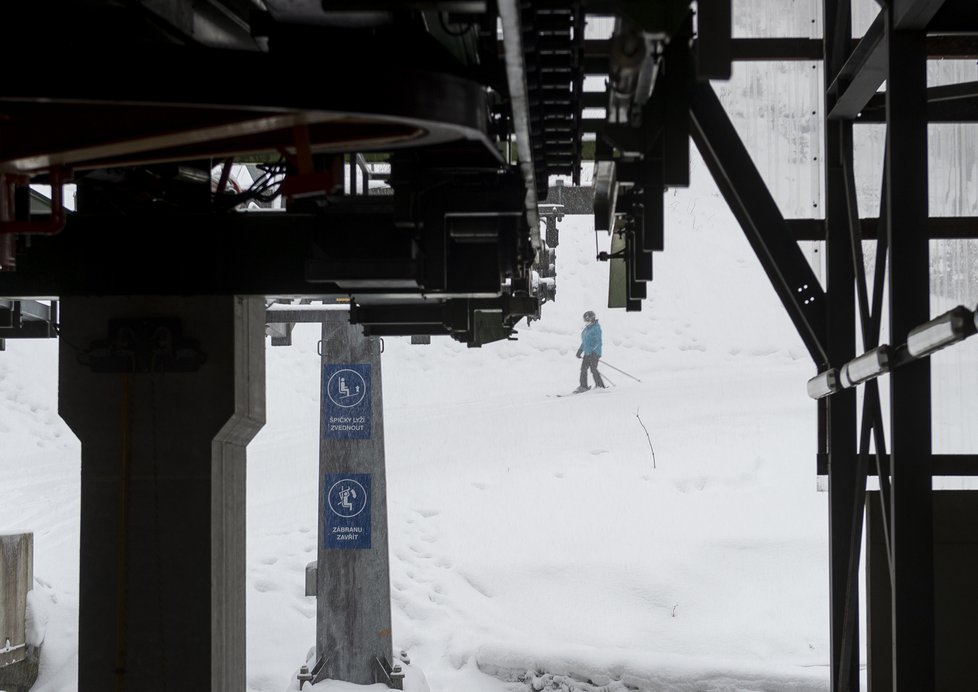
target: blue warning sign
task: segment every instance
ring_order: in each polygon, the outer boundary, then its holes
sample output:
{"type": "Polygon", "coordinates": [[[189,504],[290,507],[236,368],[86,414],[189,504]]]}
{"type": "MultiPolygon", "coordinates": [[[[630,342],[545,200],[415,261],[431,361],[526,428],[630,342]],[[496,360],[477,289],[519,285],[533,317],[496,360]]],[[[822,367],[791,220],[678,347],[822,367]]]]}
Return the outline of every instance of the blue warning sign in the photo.
{"type": "Polygon", "coordinates": [[[324,483],[325,549],[371,549],[371,474],[326,474],[324,483]]]}
{"type": "Polygon", "coordinates": [[[371,387],[371,364],[328,364],[324,366],[322,379],[323,425],[325,439],[347,440],[352,439],[370,439],[372,406],[371,387]]]}

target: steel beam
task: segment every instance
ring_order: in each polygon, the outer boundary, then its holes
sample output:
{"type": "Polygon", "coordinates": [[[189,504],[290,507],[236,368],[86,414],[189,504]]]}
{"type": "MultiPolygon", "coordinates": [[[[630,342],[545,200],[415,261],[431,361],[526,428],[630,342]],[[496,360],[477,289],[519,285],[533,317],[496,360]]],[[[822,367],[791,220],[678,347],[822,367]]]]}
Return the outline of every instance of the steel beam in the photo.
{"type": "MultiPolygon", "coordinates": [[[[890,373],[892,482],[891,515],[893,574],[893,644],[894,690],[901,692],[935,689],[933,511],[932,500],[930,359],[922,358],[890,373]]],[[[895,343],[903,343],[911,329],[929,319],[929,254],[926,228],[928,216],[928,173],[926,103],[926,45],[923,31],[905,31],[896,29],[902,18],[906,23],[908,10],[891,7],[886,13],[888,42],[887,61],[888,232],[890,251],[890,339],[895,343]]]]}
{"type": "MultiPolygon", "coordinates": [[[[927,233],[929,239],[978,239],[978,217],[932,217],[927,220],[927,233]]],[[[826,239],[825,221],[821,219],[787,219],[786,223],[789,235],[796,241],[822,241],[826,239]]],[[[860,219],[861,236],[863,240],[876,240],[879,236],[880,218],[869,217],[860,219]]]]}
{"type": "Polygon", "coordinates": [[[973,0],[946,0],[939,11],[931,20],[928,25],[928,30],[936,32],[955,34],[978,34],[978,7],[973,0]]]}
{"type": "Polygon", "coordinates": [[[828,119],[854,119],[878,90],[886,78],[887,62],[887,36],[884,25],[883,12],[876,18],[845,63],[837,72],[829,72],[833,77],[827,91],[836,97],[834,103],[828,110],[828,119]]]}
{"type": "Polygon", "coordinates": [[[828,350],[825,339],[826,315],[825,296],[818,281],[796,243],[788,233],[784,218],[711,86],[707,82],[693,85],[690,93],[692,137],[720,190],[738,221],[816,365],[821,366],[828,363],[828,350]]]}
{"type": "Polygon", "coordinates": [[[663,92],[660,99],[663,125],[662,148],[663,181],[666,186],[675,187],[685,187],[689,186],[690,168],[688,82],[690,78],[691,51],[686,37],[692,34],[691,19],[684,22],[677,37],[665,48],[663,57],[664,73],[659,78],[662,82],[663,92]]]}
{"type": "MultiPolygon", "coordinates": [[[[823,59],[823,41],[818,39],[798,38],[734,38],[732,42],[732,56],[734,61],[819,61],[823,59]]],[[[971,35],[945,35],[929,35],[926,40],[929,59],[969,59],[978,57],[978,37],[971,35]]],[[[853,52],[859,45],[861,39],[850,39],[847,44],[848,52],[853,52]]]]}
{"type": "MultiPolygon", "coordinates": [[[[885,28],[884,11],[877,17],[853,51],[849,59],[833,79],[829,91],[837,96],[837,100],[829,112],[829,118],[853,119],[857,117],[887,78],[888,37],[885,28]]],[[[901,29],[924,29],[943,4],[944,0],[895,0],[896,26],[901,29]]],[[[944,52],[953,51],[952,44],[945,42],[944,52]]],[[[933,52],[940,52],[941,48],[935,42],[933,52]]],[[[925,46],[925,56],[932,51],[925,46]]],[[[964,50],[969,53],[973,48],[964,50]]]]}
{"type": "MultiPolygon", "coordinates": [[[[932,454],[930,460],[931,474],[936,477],[971,477],[978,476],[978,454],[932,454]]],[[[889,475],[890,465],[890,455],[884,453],[879,455],[879,469],[874,465],[869,468],[868,476],[877,476],[881,470],[884,475],[889,475]]],[[[816,460],[816,474],[821,476],[828,475],[828,459],[826,454],[818,454],[816,460]]]]}
{"type": "MultiPolygon", "coordinates": [[[[959,123],[978,122],[978,82],[967,82],[927,88],[927,121],[931,123],[959,123]]],[[[862,123],[876,123],[885,122],[885,94],[876,94],[867,103],[863,109],[857,122],[862,123]]]]}
{"type": "Polygon", "coordinates": [[[731,75],[732,47],[732,19],[731,0],[709,0],[699,3],[698,26],[698,39],[694,45],[698,79],[729,79],[731,75]]]}
{"type": "Polygon", "coordinates": [[[946,0],[892,0],[894,23],[894,28],[900,30],[920,30],[925,29],[944,4],[946,0]]]}
{"type": "Polygon", "coordinates": [[[820,61],[823,57],[823,43],[820,39],[797,38],[734,38],[731,43],[732,61],[820,61]]]}

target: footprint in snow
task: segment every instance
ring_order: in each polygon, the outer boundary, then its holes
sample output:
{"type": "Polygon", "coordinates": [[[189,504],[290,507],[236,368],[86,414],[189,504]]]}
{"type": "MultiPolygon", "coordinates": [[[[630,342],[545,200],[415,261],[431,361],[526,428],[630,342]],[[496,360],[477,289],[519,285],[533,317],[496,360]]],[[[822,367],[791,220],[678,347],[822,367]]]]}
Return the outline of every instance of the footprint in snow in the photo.
{"type": "Polygon", "coordinates": [[[595,449],[590,451],[590,454],[597,456],[599,455],[608,453],[608,450],[602,449],[595,449]]]}

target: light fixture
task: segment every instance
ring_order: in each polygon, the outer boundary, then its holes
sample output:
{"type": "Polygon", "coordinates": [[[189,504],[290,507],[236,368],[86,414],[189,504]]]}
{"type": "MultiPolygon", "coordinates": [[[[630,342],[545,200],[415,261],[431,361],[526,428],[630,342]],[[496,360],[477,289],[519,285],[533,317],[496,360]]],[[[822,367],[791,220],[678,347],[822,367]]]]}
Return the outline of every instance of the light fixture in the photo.
{"type": "Polygon", "coordinates": [[[860,384],[883,374],[889,370],[892,358],[892,350],[889,346],[884,344],[867,352],[845,364],[840,370],[840,379],[843,387],[850,387],[860,384]]]}
{"type": "Polygon", "coordinates": [[[830,395],[842,389],[838,377],[838,373],[836,369],[828,369],[811,378],[807,383],[807,387],[808,395],[814,399],[820,399],[830,395]]]}
{"type": "Polygon", "coordinates": [[[907,338],[907,351],[914,357],[921,357],[929,355],[949,345],[962,340],[976,333],[976,318],[970,310],[963,306],[959,306],[936,318],[911,330],[907,338]]]}

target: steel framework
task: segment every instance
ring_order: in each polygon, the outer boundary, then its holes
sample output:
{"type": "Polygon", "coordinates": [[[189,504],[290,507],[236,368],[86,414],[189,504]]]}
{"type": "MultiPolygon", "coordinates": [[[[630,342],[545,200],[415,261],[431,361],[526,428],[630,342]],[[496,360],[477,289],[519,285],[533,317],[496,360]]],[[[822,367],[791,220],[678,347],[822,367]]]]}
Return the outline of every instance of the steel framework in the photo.
{"type": "Polygon", "coordinates": [[[851,0],[823,0],[823,38],[733,38],[731,0],[410,0],[224,0],[180,1],[43,0],[0,9],[0,34],[10,55],[30,55],[30,67],[8,71],[0,92],[0,340],[56,336],[58,307],[30,300],[73,296],[234,294],[351,303],[351,317],[371,335],[450,335],[474,346],[510,336],[519,319],[538,317],[540,302],[553,298],[553,276],[544,294],[533,284],[533,272],[551,265],[557,234],[550,175],[579,175],[581,160],[595,160],[594,228],[612,233],[610,305],[639,311],[653,276],[653,255],[664,250],[664,190],[689,183],[690,140],[694,143],[733,211],[819,372],[837,374],[856,358],[857,333],[866,352],[880,346],[884,290],[888,284],[890,358],[877,374],[890,371],[890,440],[885,439],[878,380],[868,377],[859,413],[855,387],[832,383],[818,403],[818,469],[829,483],[831,681],[835,691],[859,690],[858,578],[868,475],[879,477],[882,526],[892,609],[892,681],[869,683],[909,692],[936,689],[933,475],[978,475],[976,455],[932,455],[929,361],[908,354],[907,335],[930,318],[928,242],[932,238],[978,238],[977,219],[929,217],[927,123],[978,122],[978,82],[928,88],[925,70],[928,58],[978,58],[978,9],[973,0],[880,0],[880,13],[863,37],[852,38],[851,0]],[[819,60],[823,61],[825,219],[785,219],[709,83],[729,77],[733,61],[819,60]],[[885,123],[887,133],[879,218],[864,218],[855,199],[854,139],[861,123],[885,123]],[[267,195],[269,187],[233,194],[227,180],[232,162],[242,159],[265,162],[273,187],[290,200],[281,214],[239,214],[236,207],[267,195]],[[827,277],[823,288],[796,244],[799,239],[825,240],[827,277]],[[590,15],[614,18],[610,39],[585,39],[583,28],[590,15]],[[30,200],[30,183],[52,184],[51,212],[38,215],[30,200]],[[388,195],[371,194],[369,162],[387,163],[388,195]],[[68,214],[58,193],[68,179],[78,183],[78,211],[68,214]],[[876,239],[875,274],[865,277],[861,242],[876,239]],[[71,81],[49,78],[73,60],[84,67],[71,81]],[[584,92],[587,76],[604,77],[606,92],[584,92]],[[119,68],[120,56],[139,69],[136,80],[119,68]]]}

